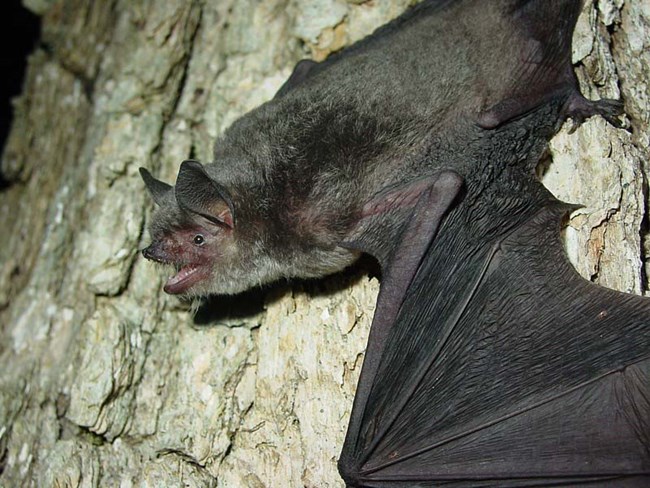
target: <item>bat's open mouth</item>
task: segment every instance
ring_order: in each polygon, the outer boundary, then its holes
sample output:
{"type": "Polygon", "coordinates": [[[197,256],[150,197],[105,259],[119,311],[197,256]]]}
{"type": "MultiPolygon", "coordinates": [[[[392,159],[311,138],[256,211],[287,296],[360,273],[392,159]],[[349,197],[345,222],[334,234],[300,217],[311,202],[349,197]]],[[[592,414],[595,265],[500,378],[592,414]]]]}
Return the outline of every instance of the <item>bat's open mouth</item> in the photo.
{"type": "Polygon", "coordinates": [[[182,264],[174,261],[173,256],[162,247],[153,244],[143,250],[142,253],[145,258],[162,264],[175,266],[177,272],[168,279],[164,287],[164,291],[169,294],[181,294],[186,292],[193,286],[209,277],[209,269],[199,263],[194,263],[182,264]]]}
{"type": "Polygon", "coordinates": [[[180,294],[185,292],[199,282],[206,278],[206,274],[201,265],[197,264],[189,264],[180,268],[180,269],[176,274],[169,278],[164,287],[164,291],[169,294],[180,294]]]}

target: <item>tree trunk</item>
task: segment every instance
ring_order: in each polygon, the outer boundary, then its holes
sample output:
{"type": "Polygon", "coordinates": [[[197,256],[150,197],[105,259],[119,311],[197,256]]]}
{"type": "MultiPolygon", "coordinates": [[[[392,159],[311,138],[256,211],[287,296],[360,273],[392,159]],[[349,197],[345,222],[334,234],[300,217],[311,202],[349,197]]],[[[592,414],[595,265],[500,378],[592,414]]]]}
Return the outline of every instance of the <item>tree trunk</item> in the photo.
{"type": "MultiPolygon", "coordinates": [[[[232,299],[212,299],[197,310],[161,292],[162,274],[137,253],[147,241],[145,226],[152,204],[136,171],[142,165],[173,182],[180,162],[190,156],[208,162],[214,137],[237,117],[273,96],[300,57],[320,58],[364,36],[405,9],[409,0],[96,0],[24,0],[29,7],[43,16],[43,42],[30,58],[22,97],[17,100],[13,127],[2,157],[2,170],[11,185],[0,194],[3,233],[0,237],[0,365],[0,486],[133,486],[314,487],[343,486],[336,469],[379,284],[365,275],[363,267],[314,283],[278,286],[232,299]]],[[[629,129],[616,129],[596,117],[570,135],[565,127],[551,143],[552,162],[543,165],[543,181],[561,199],[586,205],[572,216],[566,232],[568,250],[579,271],[588,279],[628,292],[645,292],[645,165],[649,155],[650,93],[650,9],[648,1],[599,0],[597,7],[588,1],[574,38],[574,59],[585,95],[624,98],[629,129]]]]}

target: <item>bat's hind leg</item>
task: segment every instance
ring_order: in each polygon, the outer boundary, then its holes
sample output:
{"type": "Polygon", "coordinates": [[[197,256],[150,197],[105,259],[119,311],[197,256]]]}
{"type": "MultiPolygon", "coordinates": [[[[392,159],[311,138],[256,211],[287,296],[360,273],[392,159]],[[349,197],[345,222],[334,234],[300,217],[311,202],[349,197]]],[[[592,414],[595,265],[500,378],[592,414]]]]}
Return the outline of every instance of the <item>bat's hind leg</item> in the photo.
{"type": "Polygon", "coordinates": [[[572,125],[570,132],[574,132],[585,120],[595,115],[600,115],[615,127],[621,127],[622,124],[618,117],[623,113],[623,102],[619,100],[609,99],[604,99],[593,101],[586,98],[576,89],[571,92],[562,109],[561,115],[563,120],[570,118],[572,119],[572,125]]]}

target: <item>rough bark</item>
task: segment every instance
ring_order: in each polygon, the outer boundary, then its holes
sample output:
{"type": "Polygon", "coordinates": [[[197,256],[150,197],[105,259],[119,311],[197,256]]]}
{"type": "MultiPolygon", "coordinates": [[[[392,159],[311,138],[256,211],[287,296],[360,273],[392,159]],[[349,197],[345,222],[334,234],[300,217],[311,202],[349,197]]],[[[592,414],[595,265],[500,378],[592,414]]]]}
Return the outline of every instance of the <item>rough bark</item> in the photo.
{"type": "MultiPolygon", "coordinates": [[[[30,58],[22,96],[16,101],[15,120],[2,160],[2,171],[13,184],[0,194],[1,233],[0,238],[0,486],[128,486],[313,487],[342,486],[336,468],[379,284],[360,268],[319,282],[279,286],[239,298],[213,300],[195,316],[189,305],[161,293],[162,277],[157,269],[137,254],[147,239],[143,228],[152,205],[136,172],[142,164],[172,182],[180,161],[191,156],[208,162],[214,136],[237,117],[272,96],[300,57],[321,59],[402,12],[409,0],[150,0],[24,0],[31,9],[43,15],[43,43],[30,58]]],[[[629,128],[616,130],[597,117],[570,135],[565,128],[552,142],[549,161],[543,167],[544,182],[561,199],[586,205],[572,216],[566,232],[569,252],[582,275],[604,285],[635,293],[645,292],[646,182],[650,112],[650,1],[599,0],[596,6],[588,1],[575,37],[574,59],[584,92],[595,98],[623,96],[629,128]]]]}

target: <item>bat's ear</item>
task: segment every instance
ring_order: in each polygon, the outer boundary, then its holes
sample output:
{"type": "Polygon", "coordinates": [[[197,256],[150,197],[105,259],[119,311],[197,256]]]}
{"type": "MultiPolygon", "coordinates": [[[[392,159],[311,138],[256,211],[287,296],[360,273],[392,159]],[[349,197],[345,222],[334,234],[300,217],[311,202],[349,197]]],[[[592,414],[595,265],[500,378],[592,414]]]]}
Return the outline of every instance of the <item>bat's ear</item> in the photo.
{"type": "Polygon", "coordinates": [[[341,246],[368,253],[377,258],[383,268],[393,261],[396,254],[412,255],[412,259],[418,259],[418,254],[424,252],[426,246],[446,213],[454,204],[461,192],[463,178],[452,170],[443,170],[437,174],[409,182],[402,186],[388,188],[381,191],[365,204],[356,223],[341,246]],[[417,250],[418,241],[422,241],[421,249],[417,250]]]}
{"type": "Polygon", "coordinates": [[[234,228],[234,210],[232,200],[228,191],[211,177],[200,162],[186,159],[181,165],[175,187],[175,194],[177,202],[182,209],[193,214],[199,215],[217,225],[229,228],[234,228]]]}
{"type": "Polygon", "coordinates": [[[158,205],[162,205],[163,202],[166,195],[172,190],[172,186],[157,179],[153,177],[149,171],[142,167],[140,167],[139,170],[141,176],[144,181],[146,187],[152,197],[154,201],[158,205]]]}

